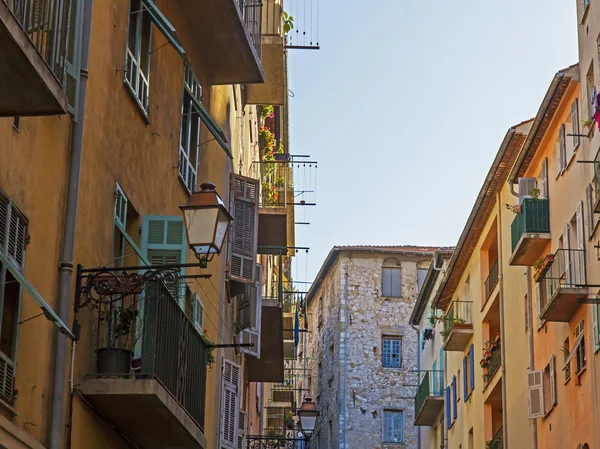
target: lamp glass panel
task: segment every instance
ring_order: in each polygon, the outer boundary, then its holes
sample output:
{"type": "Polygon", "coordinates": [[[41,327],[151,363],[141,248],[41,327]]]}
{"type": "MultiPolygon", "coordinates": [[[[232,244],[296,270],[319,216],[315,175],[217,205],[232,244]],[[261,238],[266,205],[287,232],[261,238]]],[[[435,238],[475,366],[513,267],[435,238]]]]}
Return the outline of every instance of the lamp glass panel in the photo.
{"type": "Polygon", "coordinates": [[[317,415],[312,415],[304,414],[304,413],[299,415],[300,419],[300,424],[302,429],[307,432],[313,432],[316,424],[317,415]]]}
{"type": "Polygon", "coordinates": [[[184,210],[186,228],[189,245],[194,248],[212,245],[213,243],[215,229],[215,225],[219,211],[216,207],[214,208],[189,209],[184,210]]]}
{"type": "Polygon", "coordinates": [[[226,215],[223,210],[219,209],[218,220],[214,241],[214,245],[220,251],[224,242],[225,237],[229,226],[230,220],[226,215]]]}

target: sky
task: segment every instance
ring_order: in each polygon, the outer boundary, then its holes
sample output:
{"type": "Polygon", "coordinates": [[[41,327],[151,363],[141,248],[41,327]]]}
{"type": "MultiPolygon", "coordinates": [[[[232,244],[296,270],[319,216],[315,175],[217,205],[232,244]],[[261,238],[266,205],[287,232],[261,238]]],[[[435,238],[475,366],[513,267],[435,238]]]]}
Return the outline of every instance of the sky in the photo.
{"type": "MultiPolygon", "coordinates": [[[[513,125],[534,117],[556,71],[577,62],[576,0],[383,0],[368,2],[361,0],[294,0],[319,2],[319,51],[289,49],[290,129],[290,154],[309,154],[318,164],[316,183],[316,206],[296,207],[296,221],[309,221],[310,225],[296,225],[296,246],[311,247],[308,255],[302,252],[295,257],[294,279],[312,281],[333,245],[415,245],[455,246],[485,177],[507,130],[513,125]]],[[[304,28],[302,17],[295,17],[297,30],[304,28]]]]}

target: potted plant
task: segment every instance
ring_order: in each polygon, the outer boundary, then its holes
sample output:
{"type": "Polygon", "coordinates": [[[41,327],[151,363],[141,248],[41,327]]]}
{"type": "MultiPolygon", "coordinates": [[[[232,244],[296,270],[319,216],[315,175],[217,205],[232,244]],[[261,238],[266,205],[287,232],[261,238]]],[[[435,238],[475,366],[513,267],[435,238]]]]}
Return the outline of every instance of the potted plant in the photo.
{"type": "Polygon", "coordinates": [[[515,205],[505,204],[506,208],[510,210],[515,214],[520,214],[521,210],[521,205],[515,205]]]}
{"type": "Polygon", "coordinates": [[[286,428],[289,429],[293,429],[294,427],[293,415],[291,411],[288,410],[286,413],[286,428]]]}
{"type": "MultiPolygon", "coordinates": [[[[534,281],[537,281],[536,282],[547,272],[554,261],[554,254],[547,254],[543,259],[536,272],[534,275],[534,281]]],[[[537,265],[537,263],[540,259],[539,258],[536,262],[537,265]]]]}

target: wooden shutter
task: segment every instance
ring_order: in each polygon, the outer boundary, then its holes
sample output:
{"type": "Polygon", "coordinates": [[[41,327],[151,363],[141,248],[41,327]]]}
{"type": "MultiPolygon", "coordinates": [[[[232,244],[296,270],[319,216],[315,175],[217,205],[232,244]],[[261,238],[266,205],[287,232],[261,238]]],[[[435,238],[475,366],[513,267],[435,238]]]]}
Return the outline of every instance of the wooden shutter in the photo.
{"type": "Polygon", "coordinates": [[[401,278],[402,270],[399,268],[393,268],[392,271],[392,296],[395,297],[401,297],[402,295],[402,287],[401,278]]]}
{"type": "Polygon", "coordinates": [[[238,430],[237,445],[237,449],[245,449],[245,444],[244,446],[245,441],[246,429],[246,413],[242,411],[239,412],[238,423],[238,430]]]}
{"type": "Polygon", "coordinates": [[[545,157],[542,163],[542,178],[541,193],[541,197],[544,198],[548,199],[549,197],[549,193],[548,172],[548,159],[546,158],[545,157]]]}
{"type": "Polygon", "coordinates": [[[241,347],[240,351],[254,356],[260,359],[260,354],[261,330],[262,324],[261,320],[262,316],[262,266],[257,265],[258,278],[256,284],[248,289],[250,291],[246,314],[249,314],[248,325],[241,329],[238,336],[239,343],[244,344],[252,343],[254,347],[241,347]]]}
{"type": "Polygon", "coordinates": [[[474,363],[474,345],[472,344],[470,345],[469,354],[469,361],[470,367],[469,365],[470,386],[470,390],[473,391],[475,387],[474,363]]]}
{"type": "Polygon", "coordinates": [[[232,173],[230,191],[230,210],[234,218],[230,235],[231,247],[231,254],[229,264],[229,275],[232,279],[251,284],[255,282],[255,262],[257,253],[258,223],[258,198],[259,184],[258,180],[241,176],[232,173]]]}
{"type": "Polygon", "coordinates": [[[532,371],[528,372],[528,378],[527,382],[528,388],[528,415],[530,419],[540,418],[544,416],[545,407],[544,406],[543,383],[543,372],[540,370],[536,371],[532,371]]]}
{"type": "Polygon", "coordinates": [[[123,191],[117,183],[115,194],[115,198],[114,217],[116,222],[124,227],[126,226],[127,215],[128,201],[126,196],[123,191]]]}
{"type": "Polygon", "coordinates": [[[571,260],[569,251],[571,247],[570,240],[570,225],[566,222],[563,234],[563,247],[565,251],[563,251],[563,269],[566,276],[566,284],[570,286],[572,278],[571,260]]]}
{"type": "Polygon", "coordinates": [[[452,385],[452,390],[453,410],[453,420],[457,419],[457,381],[456,376],[453,376],[452,385]]]}
{"type": "Polygon", "coordinates": [[[447,386],[446,389],[445,406],[446,404],[446,414],[447,428],[450,428],[452,424],[451,409],[451,399],[450,386],[447,386]]]}
{"type": "Polygon", "coordinates": [[[468,383],[467,381],[468,377],[467,362],[467,358],[465,355],[463,358],[463,395],[465,400],[467,399],[468,395],[468,383]]]}
{"type": "Polygon", "coordinates": [[[594,206],[593,189],[592,184],[588,184],[586,188],[586,195],[588,222],[588,238],[591,239],[594,232],[595,222],[594,210],[594,206]]]}
{"type": "Polygon", "coordinates": [[[557,404],[557,396],[556,373],[556,364],[555,357],[556,356],[552,355],[549,365],[550,383],[551,402],[550,406],[553,407],[557,404]]]}
{"type": "Polygon", "coordinates": [[[571,114],[573,141],[573,149],[575,150],[578,146],[580,142],[580,138],[579,136],[580,132],[579,125],[578,99],[578,98],[575,99],[571,107],[571,114]]]}
{"type": "Polygon", "coordinates": [[[393,269],[384,267],[383,269],[382,267],[382,291],[381,296],[386,297],[387,297],[391,296],[392,290],[392,270],[393,269]]]}
{"type": "Polygon", "coordinates": [[[577,205],[576,210],[576,214],[577,236],[577,249],[583,250],[585,248],[584,244],[585,240],[584,232],[583,213],[583,201],[580,201],[577,205]]]}
{"type": "Polygon", "coordinates": [[[561,173],[563,172],[567,165],[568,161],[567,162],[566,141],[566,128],[564,123],[563,123],[560,128],[560,141],[561,163],[561,173]]]}
{"type": "Polygon", "coordinates": [[[63,87],[67,96],[69,112],[77,118],[77,110],[79,90],[81,41],[81,33],[83,13],[83,2],[80,0],[65,0],[63,5],[62,16],[62,27],[60,37],[60,46],[56,56],[62,60],[56,62],[62,67],[61,62],[64,61],[64,74],[63,87]]]}
{"type": "Polygon", "coordinates": [[[230,449],[236,449],[237,443],[239,413],[238,400],[240,376],[240,367],[224,358],[222,368],[222,393],[221,416],[221,427],[220,438],[222,447],[230,449]]]}

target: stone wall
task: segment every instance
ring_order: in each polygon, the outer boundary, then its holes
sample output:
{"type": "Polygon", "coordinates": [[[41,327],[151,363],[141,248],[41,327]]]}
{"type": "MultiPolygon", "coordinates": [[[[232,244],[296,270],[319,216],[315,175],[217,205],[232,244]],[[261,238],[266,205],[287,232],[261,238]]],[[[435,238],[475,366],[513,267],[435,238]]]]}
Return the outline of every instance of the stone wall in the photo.
{"type": "Polygon", "coordinates": [[[311,364],[312,394],[317,400],[321,414],[311,447],[350,449],[417,448],[417,432],[413,425],[416,376],[417,334],[408,323],[417,294],[417,266],[427,265],[431,256],[427,254],[420,256],[352,252],[343,252],[327,273],[323,282],[312,296],[309,306],[309,334],[304,340],[306,348],[305,353],[314,359],[311,364]],[[381,270],[384,260],[390,257],[397,259],[402,268],[402,298],[381,298],[381,270]],[[402,410],[404,417],[403,444],[382,444],[383,412],[388,409],[402,410]],[[382,368],[382,337],[387,335],[402,338],[402,368],[382,368]],[[343,439],[344,417],[340,399],[343,395],[345,365],[344,342],[345,309],[344,294],[346,268],[348,273],[348,333],[346,403],[346,444],[344,448],[343,439]],[[320,299],[323,298],[322,322],[319,327],[320,299]],[[329,444],[330,431],[334,444],[329,444]]]}

